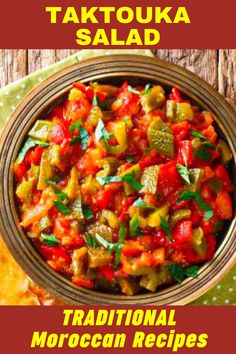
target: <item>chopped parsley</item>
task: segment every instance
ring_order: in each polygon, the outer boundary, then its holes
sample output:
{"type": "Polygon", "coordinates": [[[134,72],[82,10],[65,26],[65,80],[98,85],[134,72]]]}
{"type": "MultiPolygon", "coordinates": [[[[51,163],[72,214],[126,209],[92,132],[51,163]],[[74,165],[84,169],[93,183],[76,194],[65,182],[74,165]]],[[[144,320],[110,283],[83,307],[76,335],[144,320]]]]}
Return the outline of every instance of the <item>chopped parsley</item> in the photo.
{"type": "Polygon", "coordinates": [[[187,200],[194,200],[205,213],[204,217],[206,221],[207,220],[209,219],[214,215],[213,211],[210,206],[206,203],[204,201],[198,192],[188,191],[184,191],[179,197],[178,201],[187,200]]]}
{"type": "Polygon", "coordinates": [[[109,145],[108,140],[112,138],[112,134],[108,133],[106,129],[105,128],[103,121],[100,119],[99,119],[95,132],[95,138],[97,142],[101,140],[104,144],[106,148],[107,151],[109,151],[109,145]]]}
{"type": "Polygon", "coordinates": [[[127,183],[134,189],[137,191],[140,191],[142,189],[143,185],[139,182],[131,175],[126,175],[122,177],[122,181],[126,182],[127,183]]]}
{"type": "Polygon", "coordinates": [[[77,121],[70,126],[69,131],[72,135],[75,132],[73,131],[78,130],[80,135],[78,136],[73,136],[73,137],[70,142],[70,145],[73,145],[77,143],[81,142],[81,148],[83,151],[87,149],[87,147],[89,139],[89,135],[87,131],[81,126],[82,121],[81,120],[77,121]]]}
{"type": "Polygon", "coordinates": [[[18,155],[16,162],[18,164],[22,163],[28,151],[33,147],[37,146],[48,147],[49,145],[49,143],[38,140],[32,138],[28,138],[25,142],[23,146],[18,155]]]}
{"type": "Polygon", "coordinates": [[[140,183],[131,175],[126,175],[124,176],[101,176],[96,177],[96,180],[100,183],[98,184],[103,185],[116,182],[122,182],[122,181],[127,183],[133,188],[138,191],[143,187],[141,183],[140,183]]]}
{"type": "Polygon", "coordinates": [[[190,179],[190,173],[189,169],[185,166],[178,163],[177,165],[177,169],[179,174],[182,178],[183,180],[189,184],[191,184],[190,179]]]}
{"type": "Polygon", "coordinates": [[[135,161],[134,157],[130,156],[127,156],[125,159],[126,162],[131,163],[135,161]]]}
{"type": "Polygon", "coordinates": [[[134,206],[145,207],[151,209],[156,209],[156,207],[143,201],[143,200],[141,197],[137,199],[133,204],[134,206]]]}
{"type": "Polygon", "coordinates": [[[183,281],[185,276],[191,277],[194,278],[198,277],[199,266],[195,265],[193,265],[184,268],[184,267],[176,262],[169,266],[168,267],[169,271],[177,282],[180,283],[183,281]]]}
{"type": "Polygon", "coordinates": [[[115,251],[115,256],[114,267],[116,270],[118,266],[120,261],[121,252],[122,246],[124,242],[126,233],[126,228],[124,224],[122,224],[119,231],[118,235],[119,237],[119,241],[116,243],[112,243],[103,238],[101,235],[97,234],[96,233],[96,238],[99,243],[106,249],[110,251],[115,251]]]}
{"type": "Polygon", "coordinates": [[[198,137],[199,138],[203,140],[207,139],[206,138],[205,136],[198,132],[194,130],[191,131],[192,136],[198,137]]]}
{"type": "Polygon", "coordinates": [[[57,210],[63,214],[65,215],[69,215],[70,214],[70,210],[69,209],[62,201],[58,200],[59,201],[54,201],[54,204],[57,210]]]}
{"type": "Polygon", "coordinates": [[[142,233],[140,228],[140,224],[139,217],[138,215],[134,215],[131,219],[129,224],[130,234],[131,236],[135,236],[136,235],[138,237],[142,236],[142,233]]]}
{"type": "Polygon", "coordinates": [[[171,236],[171,229],[169,224],[166,219],[162,216],[160,216],[161,222],[160,226],[161,226],[162,229],[165,233],[169,241],[173,241],[172,237],[171,236]]]}
{"type": "Polygon", "coordinates": [[[47,245],[54,247],[56,244],[57,243],[61,242],[56,238],[57,237],[53,234],[49,234],[41,233],[41,236],[44,240],[47,245]]]}
{"type": "Polygon", "coordinates": [[[97,242],[95,238],[90,234],[86,234],[82,236],[84,237],[83,238],[87,245],[91,247],[97,247],[97,242]]]}
{"type": "Polygon", "coordinates": [[[89,206],[90,205],[84,204],[82,208],[83,214],[85,217],[85,218],[90,219],[91,219],[95,216],[94,215],[91,210],[89,206]]]}

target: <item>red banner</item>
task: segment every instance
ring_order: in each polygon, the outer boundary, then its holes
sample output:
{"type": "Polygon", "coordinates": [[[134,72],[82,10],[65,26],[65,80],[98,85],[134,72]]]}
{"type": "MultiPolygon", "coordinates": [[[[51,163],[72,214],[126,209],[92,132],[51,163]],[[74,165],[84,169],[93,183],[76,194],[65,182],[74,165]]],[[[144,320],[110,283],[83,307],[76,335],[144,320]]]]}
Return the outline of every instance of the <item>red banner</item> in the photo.
{"type": "Polygon", "coordinates": [[[17,353],[21,354],[34,353],[55,353],[59,350],[65,354],[75,352],[87,350],[91,353],[102,352],[108,348],[110,352],[126,353],[133,349],[136,353],[139,349],[144,353],[172,353],[186,353],[190,351],[202,353],[225,353],[230,354],[235,352],[234,344],[235,330],[236,307],[171,307],[167,308],[153,307],[118,307],[114,308],[100,307],[80,307],[76,308],[50,307],[1,307],[1,329],[0,333],[1,349],[3,353],[17,353]]]}
{"type": "Polygon", "coordinates": [[[168,0],[149,0],[144,3],[136,0],[99,0],[95,1],[87,0],[72,0],[68,1],[60,0],[45,0],[35,1],[24,0],[15,2],[1,1],[0,26],[1,33],[0,48],[48,48],[52,49],[69,48],[153,48],[231,48],[235,46],[233,27],[235,20],[236,3],[232,0],[224,0],[223,5],[212,0],[168,0]]]}

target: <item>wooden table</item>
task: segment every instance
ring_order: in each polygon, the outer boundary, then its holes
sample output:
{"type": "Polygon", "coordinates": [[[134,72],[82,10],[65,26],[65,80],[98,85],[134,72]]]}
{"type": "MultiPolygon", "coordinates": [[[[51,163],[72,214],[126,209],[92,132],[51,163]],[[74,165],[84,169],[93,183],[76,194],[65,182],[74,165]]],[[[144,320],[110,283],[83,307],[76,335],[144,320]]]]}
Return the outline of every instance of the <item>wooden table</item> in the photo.
{"type": "MultiPolygon", "coordinates": [[[[236,49],[232,50],[156,50],[155,55],[161,58],[178,64],[196,73],[216,88],[220,93],[224,95],[231,104],[236,108],[236,49]]],[[[77,51],[78,50],[68,50],[0,50],[0,81],[1,87],[37,70],[60,60],[77,51]]]]}

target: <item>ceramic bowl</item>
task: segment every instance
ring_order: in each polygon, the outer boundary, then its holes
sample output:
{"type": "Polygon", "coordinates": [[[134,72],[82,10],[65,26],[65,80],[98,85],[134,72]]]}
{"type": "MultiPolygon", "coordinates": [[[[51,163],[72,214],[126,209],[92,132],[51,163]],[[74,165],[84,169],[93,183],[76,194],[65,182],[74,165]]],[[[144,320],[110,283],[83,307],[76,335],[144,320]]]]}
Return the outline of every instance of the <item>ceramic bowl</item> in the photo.
{"type": "Polygon", "coordinates": [[[236,261],[236,222],[235,218],[226,225],[222,241],[217,250],[212,261],[202,266],[197,279],[188,278],[183,283],[171,286],[155,293],[145,293],[130,297],[103,293],[78,287],[48,266],[36,250],[19,225],[19,221],[14,194],[14,182],[12,165],[24,140],[27,133],[37,118],[45,115],[61,100],[65,97],[73,82],[80,81],[84,83],[94,81],[119,85],[126,79],[132,84],[158,83],[164,86],[167,91],[173,86],[177,87],[203,109],[210,110],[215,114],[218,133],[223,137],[230,147],[233,154],[233,159],[230,169],[235,180],[236,138],[236,114],[224,98],[214,89],[196,75],[176,65],[154,58],[132,55],[114,55],[87,60],[63,69],[38,85],[23,99],[10,118],[5,128],[0,141],[0,206],[1,210],[0,217],[0,231],[9,249],[19,264],[35,282],[66,304],[74,305],[87,304],[136,305],[180,305],[187,304],[203,294],[216,284],[229,270],[236,261]]]}

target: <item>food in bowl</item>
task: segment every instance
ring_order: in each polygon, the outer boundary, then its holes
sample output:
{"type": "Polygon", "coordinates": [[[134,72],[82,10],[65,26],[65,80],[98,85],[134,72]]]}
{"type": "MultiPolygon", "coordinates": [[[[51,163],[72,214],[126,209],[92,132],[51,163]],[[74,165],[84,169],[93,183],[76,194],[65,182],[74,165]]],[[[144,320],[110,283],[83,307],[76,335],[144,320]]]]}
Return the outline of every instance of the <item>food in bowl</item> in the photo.
{"type": "Polygon", "coordinates": [[[86,288],[131,295],[146,291],[154,292],[175,282],[181,282],[186,277],[197,277],[200,266],[212,258],[216,249],[216,239],[222,239],[222,230],[226,220],[231,220],[233,211],[231,194],[233,187],[227,166],[233,156],[226,143],[218,137],[214,127],[214,115],[210,112],[202,111],[174,87],[168,95],[160,85],[151,85],[132,87],[126,82],[120,87],[91,83],[87,85],[80,83],[73,84],[66,101],[54,108],[46,119],[39,118],[29,132],[14,164],[16,187],[15,191],[19,209],[20,223],[42,256],[51,267],[71,280],[74,284],[86,288]]]}

